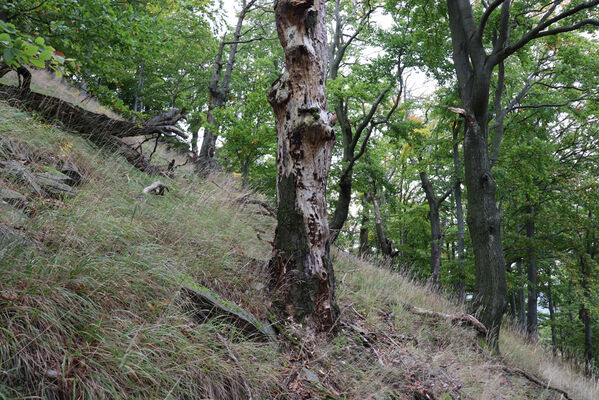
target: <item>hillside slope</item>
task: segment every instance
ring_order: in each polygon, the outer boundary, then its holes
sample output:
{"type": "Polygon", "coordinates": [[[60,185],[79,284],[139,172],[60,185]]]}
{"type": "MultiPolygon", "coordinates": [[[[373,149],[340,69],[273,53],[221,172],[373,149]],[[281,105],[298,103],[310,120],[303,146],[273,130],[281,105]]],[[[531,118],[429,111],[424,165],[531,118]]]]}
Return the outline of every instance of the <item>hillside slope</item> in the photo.
{"type": "Polygon", "coordinates": [[[189,311],[194,307],[182,293],[181,287],[202,285],[264,321],[271,318],[265,272],[275,220],[235,201],[243,194],[236,189],[237,183],[222,175],[203,180],[184,170],[174,179],[162,179],[170,189],[164,196],[144,195],[141,189],[155,181],[114,156],[61,129],[38,120],[0,102],[0,182],[3,200],[0,205],[0,398],[91,399],[138,398],[233,399],[561,399],[563,393],[531,381],[531,374],[575,399],[598,399],[599,387],[566,366],[555,363],[540,348],[526,344],[518,335],[506,328],[501,338],[502,356],[492,355],[471,329],[406,311],[405,304],[446,313],[461,311],[458,306],[418,284],[348,254],[337,252],[334,257],[341,314],[337,335],[316,336],[290,321],[277,321],[282,331],[276,342],[262,342],[248,338],[226,320],[198,321],[189,311]],[[68,161],[82,174],[82,182],[65,196],[39,188],[26,177],[58,172],[68,161]]]}

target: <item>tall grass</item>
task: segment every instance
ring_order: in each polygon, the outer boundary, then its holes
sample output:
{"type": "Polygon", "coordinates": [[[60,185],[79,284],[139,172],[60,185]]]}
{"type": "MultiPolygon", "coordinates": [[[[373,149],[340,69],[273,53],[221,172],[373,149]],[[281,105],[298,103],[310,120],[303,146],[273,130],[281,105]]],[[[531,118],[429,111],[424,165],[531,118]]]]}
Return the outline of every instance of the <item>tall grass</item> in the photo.
{"type": "MultiPolygon", "coordinates": [[[[218,184],[165,180],[171,191],[164,197],[141,195],[141,191],[152,179],[82,140],[53,127],[46,126],[13,109],[0,105],[4,117],[0,124],[0,133],[29,144],[32,148],[78,161],[87,174],[87,181],[74,197],[66,199],[57,206],[34,198],[33,214],[21,229],[34,241],[5,237],[0,248],[0,393],[7,399],[38,395],[44,398],[248,398],[248,389],[255,393],[269,393],[276,385],[276,348],[272,345],[236,340],[224,346],[221,338],[239,335],[230,327],[217,323],[198,324],[181,311],[179,290],[183,275],[231,295],[233,301],[258,303],[260,293],[253,299],[241,297],[259,271],[239,274],[241,256],[265,256],[267,248],[258,241],[248,222],[249,215],[225,204],[234,194],[223,178],[218,184]]],[[[249,306],[259,314],[263,306],[249,306]]]]}

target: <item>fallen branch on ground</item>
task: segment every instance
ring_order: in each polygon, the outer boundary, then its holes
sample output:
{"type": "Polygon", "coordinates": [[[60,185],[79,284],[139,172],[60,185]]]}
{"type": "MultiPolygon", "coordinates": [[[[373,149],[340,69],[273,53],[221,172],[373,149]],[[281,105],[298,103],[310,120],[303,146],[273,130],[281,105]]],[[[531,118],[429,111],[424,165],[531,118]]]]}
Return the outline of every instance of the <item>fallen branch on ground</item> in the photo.
{"type": "MultiPolygon", "coordinates": [[[[28,110],[33,110],[40,116],[49,122],[60,121],[65,129],[75,132],[85,137],[98,146],[105,147],[122,155],[130,163],[141,171],[154,175],[169,175],[170,171],[167,166],[156,166],[141,152],[125,143],[122,139],[127,137],[155,135],[176,136],[186,139],[188,135],[174,125],[185,116],[185,110],[171,109],[167,112],[138,123],[108,117],[107,115],[94,113],[55,97],[45,95],[30,91],[30,85],[31,75],[26,68],[22,67],[18,69],[19,76],[24,76],[19,87],[0,84],[0,99],[6,101],[9,105],[28,110]]],[[[9,72],[11,68],[4,68],[0,63],[0,77],[9,72]]]]}
{"type": "Polygon", "coordinates": [[[425,315],[448,320],[457,323],[469,326],[476,330],[479,334],[483,335],[487,335],[487,328],[477,319],[471,315],[464,313],[448,314],[427,310],[404,303],[403,306],[406,310],[419,315],[425,315]]]}
{"type": "Polygon", "coordinates": [[[532,382],[546,389],[558,392],[562,395],[568,400],[572,400],[572,399],[567,392],[554,386],[550,386],[549,383],[545,383],[541,380],[532,374],[524,370],[517,368],[512,368],[505,366],[498,366],[506,372],[511,374],[520,375],[532,382]]]}
{"type": "Polygon", "coordinates": [[[265,210],[266,215],[276,218],[276,210],[264,201],[257,199],[249,197],[250,193],[246,193],[239,198],[234,201],[235,203],[246,204],[252,204],[257,205],[261,207],[265,210]]]}

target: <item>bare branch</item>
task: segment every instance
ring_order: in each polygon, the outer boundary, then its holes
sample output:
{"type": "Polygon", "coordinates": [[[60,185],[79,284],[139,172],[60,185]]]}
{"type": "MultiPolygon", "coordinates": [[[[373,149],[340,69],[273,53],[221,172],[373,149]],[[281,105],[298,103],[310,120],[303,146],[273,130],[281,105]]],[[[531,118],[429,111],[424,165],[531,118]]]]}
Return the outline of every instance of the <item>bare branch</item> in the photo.
{"type": "Polygon", "coordinates": [[[496,0],[487,7],[480,21],[477,34],[479,38],[481,38],[483,34],[485,26],[488,20],[488,19],[494,10],[506,0],[496,0]]]}

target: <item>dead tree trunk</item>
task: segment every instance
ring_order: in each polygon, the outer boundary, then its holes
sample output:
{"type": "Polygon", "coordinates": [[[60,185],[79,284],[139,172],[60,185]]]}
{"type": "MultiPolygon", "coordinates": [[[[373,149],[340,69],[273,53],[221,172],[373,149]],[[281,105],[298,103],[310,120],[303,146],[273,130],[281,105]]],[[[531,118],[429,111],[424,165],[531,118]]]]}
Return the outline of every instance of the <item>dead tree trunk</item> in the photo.
{"type": "Polygon", "coordinates": [[[334,139],[332,115],[327,111],[325,90],[327,59],[327,47],[325,17],[326,8],[323,0],[280,0],[274,4],[278,36],[284,50],[286,66],[283,74],[273,85],[268,96],[275,114],[278,144],[277,149],[277,225],[273,258],[270,263],[273,280],[279,291],[280,308],[297,320],[304,320],[310,325],[320,331],[331,329],[338,315],[335,298],[333,269],[329,253],[329,229],[326,212],[326,185],[334,139]]]}
{"type": "MultiPolygon", "coordinates": [[[[77,132],[98,146],[107,148],[120,154],[138,169],[151,174],[168,174],[170,167],[153,165],[144,154],[125,143],[122,139],[127,137],[152,135],[156,136],[165,135],[186,138],[188,135],[174,125],[185,115],[185,110],[172,109],[165,113],[158,115],[140,123],[134,123],[124,120],[111,118],[103,114],[94,113],[57,98],[30,91],[30,85],[31,75],[26,68],[22,67],[16,71],[23,77],[20,88],[0,84],[0,99],[4,99],[11,105],[36,111],[40,116],[48,121],[60,121],[65,129],[77,132]]],[[[0,78],[3,70],[0,64],[0,78]]]]}

